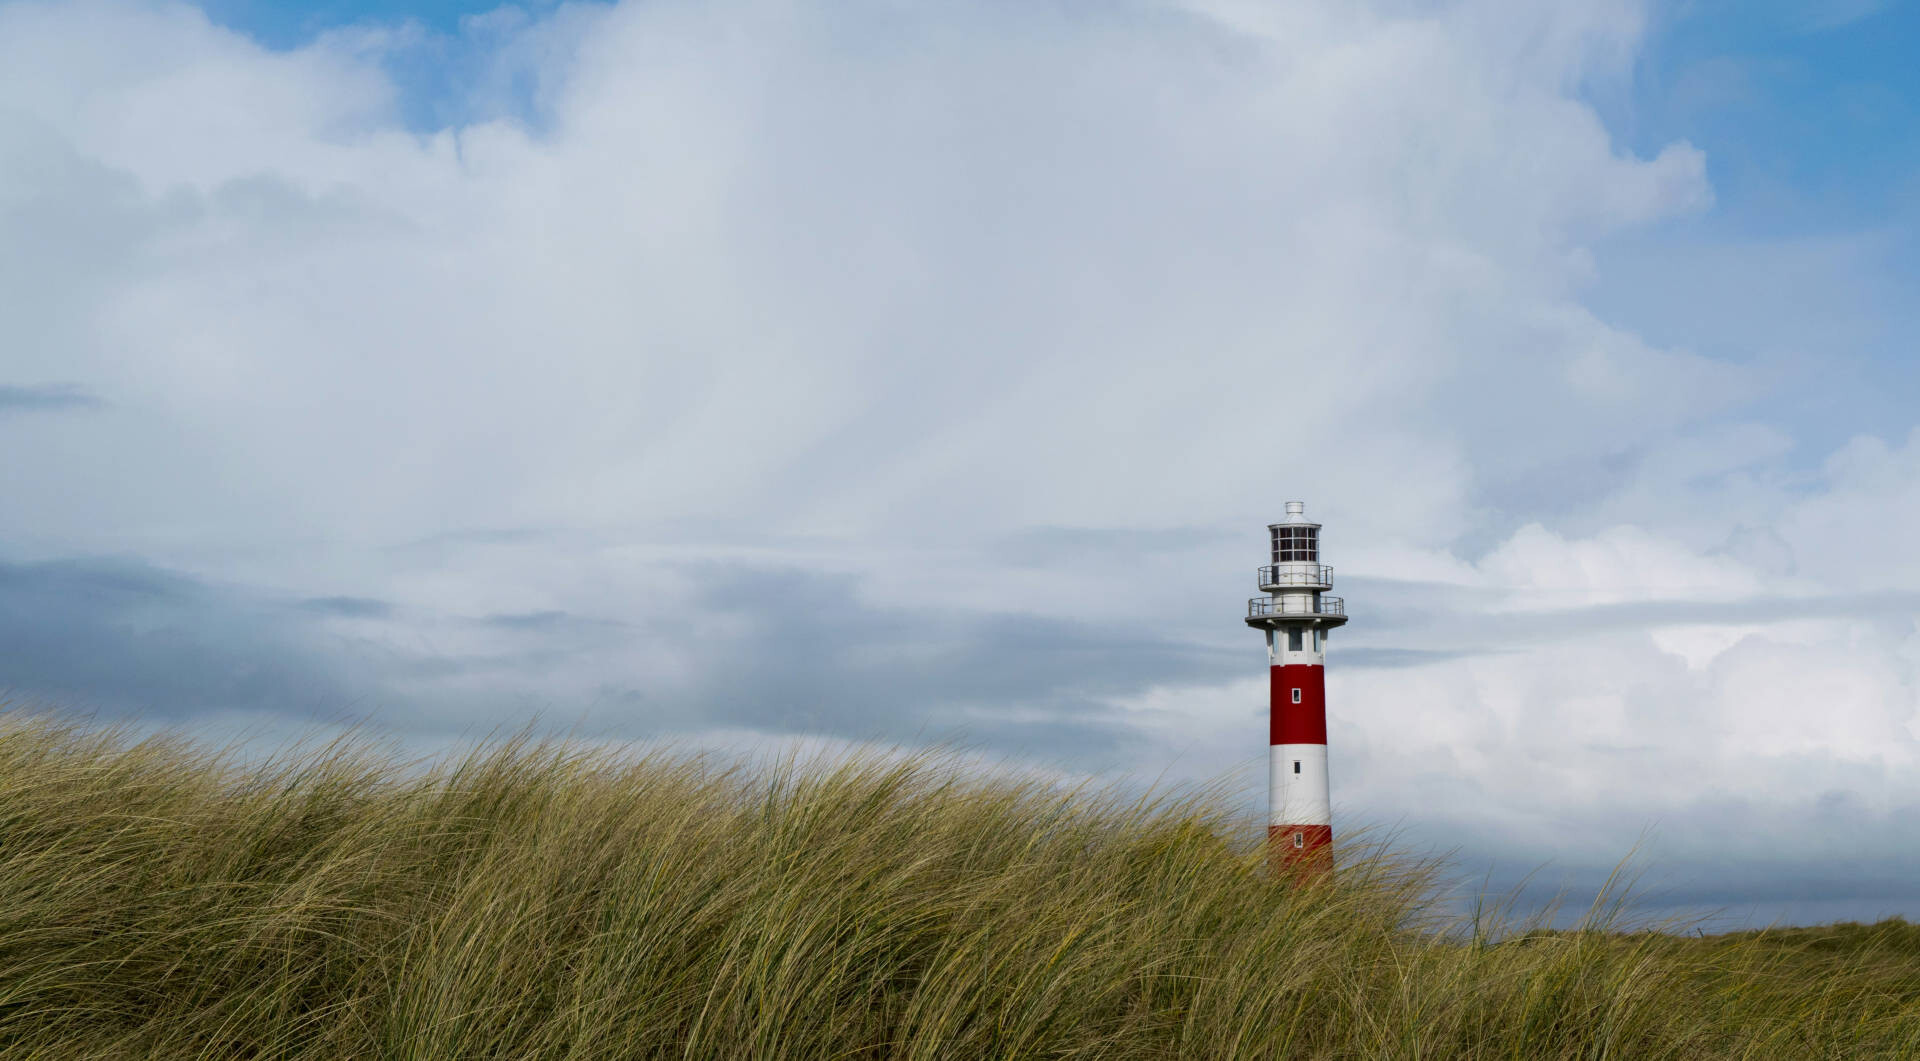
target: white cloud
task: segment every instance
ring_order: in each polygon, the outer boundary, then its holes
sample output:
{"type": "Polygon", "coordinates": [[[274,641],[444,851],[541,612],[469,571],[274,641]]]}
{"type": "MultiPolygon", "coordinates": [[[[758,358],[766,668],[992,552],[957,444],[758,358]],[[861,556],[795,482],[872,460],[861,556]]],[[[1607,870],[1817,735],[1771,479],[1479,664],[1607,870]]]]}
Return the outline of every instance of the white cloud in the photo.
{"type": "Polygon", "coordinates": [[[1535,523],[1523,527],[1480,563],[1481,572],[1492,586],[1514,593],[1518,606],[1566,608],[1637,600],[1734,599],[1755,595],[1761,588],[1761,580],[1740,564],[1725,558],[1700,556],[1674,542],[1661,540],[1638,527],[1614,527],[1589,539],[1570,541],[1535,523]]]}
{"type": "MultiPolygon", "coordinates": [[[[427,534],[450,522],[622,526],[773,510],[779,526],[846,537],[978,533],[1036,523],[1161,526],[1265,509],[1256,485],[1282,477],[1326,497],[1343,481],[1395,478],[1396,512],[1371,499],[1349,506],[1434,544],[1459,531],[1467,462],[1494,459],[1514,432],[1540,446],[1590,445],[1623,408],[1668,427],[1724,382],[1725,371],[1618,336],[1556,292],[1570,238],[1692,207],[1706,192],[1697,164],[1678,146],[1647,162],[1617,154],[1591,112],[1562,94],[1563,63],[1586,63],[1557,22],[1524,41],[1479,39],[1489,20],[1476,8],[1437,18],[1331,15],[1323,39],[1248,35],[1178,12],[1117,9],[1069,18],[1004,10],[920,14],[746,5],[617,7],[548,56],[552,127],[537,137],[497,122],[414,138],[398,129],[372,37],[339,34],[292,53],[267,53],[180,6],[7,7],[9,108],[60,137],[77,164],[132,179],[127,274],[97,290],[92,352],[48,349],[70,377],[107,383],[177,420],[154,454],[204,466],[156,502],[115,530],[156,535],[185,508],[208,519],[158,549],[243,521],[235,535],[427,534]],[[222,503],[234,487],[258,493],[238,513],[222,503]],[[225,450],[249,438],[244,467],[225,450]]],[[[64,540],[85,536],[99,512],[79,499],[54,507],[64,540]]],[[[75,194],[65,182],[26,189],[37,201],[75,194]]]]}

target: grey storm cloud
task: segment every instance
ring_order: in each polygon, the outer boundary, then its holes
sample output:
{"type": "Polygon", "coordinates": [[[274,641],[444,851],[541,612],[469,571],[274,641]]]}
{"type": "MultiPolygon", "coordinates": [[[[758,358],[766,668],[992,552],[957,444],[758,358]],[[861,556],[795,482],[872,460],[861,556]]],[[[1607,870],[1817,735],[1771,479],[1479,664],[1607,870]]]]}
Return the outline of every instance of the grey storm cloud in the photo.
{"type": "Polygon", "coordinates": [[[1018,613],[871,605],[860,601],[856,579],[796,570],[756,570],[705,565],[695,570],[700,614],[723,619],[738,632],[721,640],[692,635],[682,625],[662,620],[648,635],[670,639],[678,653],[697,661],[694,680],[671,689],[609,689],[636,717],[664,727],[733,726],[780,734],[832,735],[854,740],[956,740],[986,749],[1082,763],[1134,747],[1143,739],[1106,701],[1159,684],[1227,680],[1244,661],[1239,653],[1112,628],[1096,622],[1073,622],[1018,613]]]}
{"type": "MultiPolygon", "coordinates": [[[[1064,620],[1019,612],[872,604],[862,599],[857,577],[794,569],[704,562],[675,568],[694,588],[686,606],[619,620],[555,609],[448,619],[499,636],[480,648],[440,647],[408,635],[416,624],[387,601],[344,595],[285,601],[233,586],[218,586],[134,560],[94,559],[0,566],[0,687],[79,705],[184,720],[198,712],[245,707],[339,718],[353,704],[376,705],[383,723],[408,730],[433,725],[456,694],[436,682],[489,675],[507,684],[465,705],[479,715],[570,666],[600,672],[639,650],[663,653],[684,663],[676,676],[603,681],[585,703],[545,700],[557,717],[588,709],[595,729],[613,736],[650,737],[714,727],[871,740],[959,739],[986,747],[1062,760],[1115,754],[1146,739],[1110,703],[1155,687],[1221,684],[1258,672],[1244,646],[1224,638],[1188,641],[1160,635],[1153,625],[1064,620]],[[372,621],[384,634],[347,638],[327,628],[332,620],[372,621]]],[[[1711,603],[1642,603],[1506,618],[1475,611],[1478,593],[1460,593],[1455,610],[1434,611],[1436,588],[1380,582],[1366,587],[1372,618],[1366,642],[1337,649],[1337,666],[1358,670],[1417,667],[1471,655],[1512,651],[1515,637],[1567,637],[1584,631],[1691,622],[1722,623],[1777,616],[1790,602],[1772,599],[1711,603]],[[1427,649],[1380,643],[1408,624],[1488,630],[1486,645],[1427,649]],[[1398,609],[1396,588],[1424,604],[1410,613],[1398,609]]],[[[1920,607],[1920,594],[1792,600],[1798,611],[1827,614],[1920,607]]]]}
{"type": "Polygon", "coordinates": [[[31,412],[54,412],[98,409],[105,405],[104,401],[86,388],[70,384],[13,385],[0,384],[0,414],[31,412]]]}
{"type": "Polygon", "coordinates": [[[1582,914],[1609,879],[1631,900],[1627,911],[1637,918],[1697,921],[1707,928],[1752,927],[1780,919],[1876,920],[1910,911],[1915,877],[1920,874],[1920,806],[1899,806],[1877,816],[1859,807],[1851,818],[1833,808],[1805,807],[1786,813],[1730,799],[1675,807],[1666,817],[1625,828],[1604,804],[1586,808],[1561,820],[1559,842],[1520,841],[1483,821],[1437,812],[1395,837],[1397,847],[1441,858],[1458,871],[1462,895],[1485,893],[1516,896],[1515,910],[1558,909],[1557,923],[1567,924],[1582,914]],[[1765,831],[1754,830],[1753,819],[1764,813],[1770,824],[1765,831]]]}
{"type": "Polygon", "coordinates": [[[347,708],[356,695],[340,664],[317,646],[296,615],[233,590],[222,589],[130,559],[75,559],[31,564],[0,563],[0,685],[11,695],[109,715],[184,721],[205,713],[228,711],[276,713],[306,718],[332,718],[347,708]]]}
{"type": "Polygon", "coordinates": [[[535,632],[559,632],[580,629],[584,627],[619,627],[627,625],[619,620],[589,618],[578,616],[562,610],[543,610],[531,612],[491,614],[478,620],[482,625],[502,629],[535,632]]]}
{"type": "Polygon", "coordinates": [[[126,558],[0,565],[0,686],[25,697],[106,714],[169,721],[220,711],[268,712],[321,721],[368,717],[389,729],[470,731],[473,721],[505,717],[535,693],[541,677],[570,667],[601,668],[636,650],[664,651],[689,662],[685,678],[608,684],[585,704],[548,697],[540,701],[556,720],[587,710],[587,729],[611,737],[651,738],[718,726],[864,740],[936,739],[1066,761],[1113,753],[1140,739],[1104,700],[1162,683],[1225,680],[1242,661],[1222,650],[1021,614],[878,607],[860,602],[855,579],[807,572],[706,564],[690,568],[698,614],[728,626],[725,635],[692,628],[682,612],[629,623],[553,610],[452,620],[505,638],[480,649],[435,649],[409,636],[403,620],[385,638],[343,637],[325,628],[330,620],[390,622],[401,615],[389,602],[345,595],[280,602],[269,594],[213,584],[126,558]],[[500,687],[475,696],[456,687],[475,678],[497,678],[500,687]]]}
{"type": "Polygon", "coordinates": [[[1369,646],[1342,651],[1340,665],[1358,667],[1398,667],[1486,653],[1518,651],[1526,645],[1560,641],[1587,634],[1693,625],[1765,624],[1789,620],[1820,619],[1909,619],[1920,612],[1920,591],[1892,590],[1834,594],[1759,594],[1715,600],[1643,600],[1562,608],[1502,609],[1499,590],[1442,583],[1359,577],[1347,580],[1348,592],[1366,603],[1368,621],[1363,636],[1370,642],[1441,644],[1439,649],[1369,646]]]}
{"type": "Polygon", "coordinates": [[[311,598],[300,602],[299,607],[312,613],[353,618],[388,618],[394,613],[393,607],[389,602],[370,598],[342,596],[311,598]]]}

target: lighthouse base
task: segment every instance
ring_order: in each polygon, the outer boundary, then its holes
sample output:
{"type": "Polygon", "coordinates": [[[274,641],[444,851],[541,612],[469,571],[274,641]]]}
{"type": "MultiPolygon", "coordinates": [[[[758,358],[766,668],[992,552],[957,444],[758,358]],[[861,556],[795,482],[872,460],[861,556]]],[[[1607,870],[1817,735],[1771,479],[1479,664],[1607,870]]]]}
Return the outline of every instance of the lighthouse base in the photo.
{"type": "Polygon", "coordinates": [[[1330,825],[1270,825],[1268,833],[1268,853],[1270,866],[1275,875],[1283,876],[1321,878],[1332,870],[1332,831],[1330,825]]]}

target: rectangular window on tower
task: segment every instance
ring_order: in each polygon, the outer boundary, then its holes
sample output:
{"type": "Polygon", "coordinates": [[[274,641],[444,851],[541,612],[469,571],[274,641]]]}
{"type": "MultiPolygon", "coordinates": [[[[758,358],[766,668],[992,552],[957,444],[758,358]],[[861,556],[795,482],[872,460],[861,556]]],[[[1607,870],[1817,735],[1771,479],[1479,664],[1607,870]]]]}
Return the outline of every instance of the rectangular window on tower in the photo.
{"type": "Polygon", "coordinates": [[[1299,688],[1293,688],[1291,691],[1291,702],[1295,704],[1302,704],[1302,690],[1299,688]]]}
{"type": "Polygon", "coordinates": [[[1290,651],[1298,652],[1303,650],[1303,632],[1297,628],[1289,630],[1288,637],[1288,647],[1290,651]]]}
{"type": "Polygon", "coordinates": [[[1296,759],[1292,764],[1293,773],[1298,776],[1302,771],[1302,762],[1296,759]]]}
{"type": "Polygon", "coordinates": [[[1304,834],[1301,832],[1296,832],[1293,836],[1293,845],[1296,849],[1300,849],[1304,848],[1304,834]]]}

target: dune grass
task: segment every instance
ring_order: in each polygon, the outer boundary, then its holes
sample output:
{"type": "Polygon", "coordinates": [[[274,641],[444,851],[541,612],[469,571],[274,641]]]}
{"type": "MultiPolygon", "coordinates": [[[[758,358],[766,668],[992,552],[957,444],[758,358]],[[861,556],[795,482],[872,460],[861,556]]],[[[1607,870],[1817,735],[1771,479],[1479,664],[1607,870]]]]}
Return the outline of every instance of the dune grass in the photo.
{"type": "Polygon", "coordinates": [[[1305,887],[1270,879],[1243,823],[1202,798],[1137,801],[967,773],[938,758],[756,767],[689,757],[587,753],[516,739],[412,771],[357,745],[336,745],[261,765],[167,738],[145,740],[11,714],[0,718],[0,1058],[612,1059],[617,1058],[1773,1058],[1920,1057],[1920,930],[1898,922],[1693,939],[1596,923],[1557,933],[1511,926],[1494,941],[1442,930],[1427,904],[1432,868],[1378,855],[1347,863],[1330,883],[1305,887]]]}

